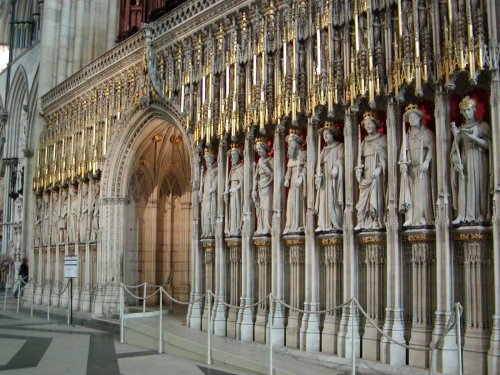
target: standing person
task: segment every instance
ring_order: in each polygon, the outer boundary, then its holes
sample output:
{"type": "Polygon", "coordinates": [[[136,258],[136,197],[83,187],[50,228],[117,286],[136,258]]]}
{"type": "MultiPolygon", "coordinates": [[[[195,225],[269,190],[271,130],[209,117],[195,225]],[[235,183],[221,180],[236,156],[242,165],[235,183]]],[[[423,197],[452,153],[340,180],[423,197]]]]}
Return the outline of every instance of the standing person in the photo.
{"type": "Polygon", "coordinates": [[[22,291],[22,290],[27,282],[28,282],[29,274],[28,259],[25,257],[22,258],[22,263],[20,266],[18,274],[19,276],[20,281],[20,286],[17,287],[14,293],[14,297],[18,299],[18,291],[22,291]]]}

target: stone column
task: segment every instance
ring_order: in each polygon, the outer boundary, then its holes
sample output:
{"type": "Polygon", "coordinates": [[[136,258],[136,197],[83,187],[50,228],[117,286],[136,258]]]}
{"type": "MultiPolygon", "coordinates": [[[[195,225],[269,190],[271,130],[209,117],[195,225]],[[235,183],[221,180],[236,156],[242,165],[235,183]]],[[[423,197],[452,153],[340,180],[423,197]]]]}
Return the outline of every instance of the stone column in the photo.
{"type": "Polygon", "coordinates": [[[44,276],[40,285],[41,289],[41,305],[47,305],[49,298],[49,291],[50,289],[48,283],[50,279],[50,273],[51,269],[50,260],[51,247],[49,244],[43,251],[42,264],[44,276]]]}
{"type": "MultiPolygon", "coordinates": [[[[343,303],[344,302],[343,291],[343,243],[341,234],[331,234],[318,237],[321,254],[320,260],[322,265],[321,270],[320,284],[321,292],[321,305],[322,309],[329,310],[343,303]]],[[[322,335],[322,351],[326,353],[338,354],[337,341],[342,310],[337,310],[326,313],[324,321],[322,335]]]]}
{"type": "Polygon", "coordinates": [[[67,279],[65,278],[64,277],[64,260],[65,256],[69,255],[69,247],[68,243],[66,243],[63,249],[62,254],[60,254],[61,259],[60,259],[62,267],[61,275],[61,283],[60,281],[58,293],[60,294],[60,307],[65,309],[68,305],[69,300],[68,297],[68,291],[67,289],[63,292],[67,283],[67,279]]]}
{"type": "MultiPolygon", "coordinates": [[[[201,245],[204,251],[203,261],[204,265],[205,285],[204,291],[212,290],[210,291],[215,292],[215,272],[214,268],[215,260],[215,242],[212,240],[201,240],[201,245]]],[[[208,303],[205,302],[204,306],[203,317],[201,323],[201,329],[206,330],[208,325],[208,303]]],[[[211,306],[213,306],[213,299],[211,296],[212,300],[211,306]]]]}
{"type": "MultiPolygon", "coordinates": [[[[433,231],[427,230],[408,230],[403,233],[403,239],[405,246],[406,272],[404,276],[405,284],[405,309],[408,317],[407,321],[411,323],[410,344],[413,347],[428,347],[432,339],[432,329],[433,315],[436,307],[435,300],[435,282],[436,278],[435,259],[435,237],[433,231]]],[[[421,351],[413,349],[409,349],[409,365],[418,367],[429,368],[429,353],[425,351],[421,351]]]]}
{"type": "Polygon", "coordinates": [[[62,282],[64,279],[60,265],[62,257],[60,253],[61,251],[61,246],[58,242],[55,249],[55,257],[54,268],[55,266],[54,274],[54,278],[51,282],[52,289],[51,304],[52,307],[59,307],[59,300],[58,293],[60,293],[62,282]]]}
{"type": "MultiPolygon", "coordinates": [[[[387,296],[386,283],[387,272],[386,255],[387,252],[385,247],[386,239],[384,233],[363,232],[359,234],[358,241],[360,245],[360,264],[364,268],[359,270],[359,299],[362,306],[365,306],[365,311],[379,328],[384,324],[384,312],[386,305],[387,296]]],[[[369,321],[365,319],[364,326],[364,334],[362,339],[363,349],[363,358],[376,361],[381,359],[381,348],[380,341],[381,335],[369,321]]],[[[363,316],[359,315],[361,325],[363,320],[363,316]]]]}
{"type": "Polygon", "coordinates": [[[86,242],[83,249],[84,253],[81,255],[85,260],[82,265],[83,279],[80,285],[83,287],[81,295],[81,309],[84,313],[90,311],[91,288],[90,275],[90,246],[89,242],[86,242]]]}
{"type": "MultiPolygon", "coordinates": [[[[253,136],[252,132],[248,132],[245,137],[244,152],[244,180],[242,209],[244,215],[243,220],[241,238],[242,264],[242,298],[241,305],[247,306],[255,302],[255,291],[254,289],[256,284],[254,271],[255,265],[255,250],[253,245],[252,236],[254,232],[255,223],[254,206],[253,201],[251,198],[251,193],[253,181],[253,172],[255,155],[253,147],[253,136]]],[[[252,341],[254,338],[254,316],[255,308],[247,307],[240,310],[240,339],[243,341],[252,341]]]]}
{"type": "MultiPolygon", "coordinates": [[[[285,281],[284,276],[285,253],[281,235],[284,224],[284,205],[285,195],[283,194],[284,188],[284,166],[285,160],[283,128],[277,125],[274,137],[274,180],[273,203],[272,240],[272,293],[274,297],[281,299],[285,299],[285,281]]],[[[285,324],[285,320],[284,309],[282,305],[276,303],[274,312],[273,325],[273,345],[281,346],[285,344],[285,334],[284,330],[285,324]]]]}
{"type": "Polygon", "coordinates": [[[463,272],[455,273],[455,277],[462,279],[463,291],[459,294],[463,294],[463,332],[465,331],[463,342],[463,365],[464,373],[469,374],[475,373],[482,374],[487,374],[487,354],[490,342],[489,341],[491,324],[490,320],[494,310],[493,299],[494,290],[493,277],[493,256],[491,234],[488,229],[477,227],[463,227],[458,229],[455,234],[455,249],[463,253],[463,272]]]}
{"type": "MultiPolygon", "coordinates": [[[[449,227],[451,223],[451,199],[449,183],[450,179],[449,168],[450,141],[449,120],[449,97],[442,86],[437,86],[435,105],[436,139],[436,157],[438,197],[436,207],[436,217],[435,222],[436,236],[436,308],[433,335],[433,341],[438,340],[445,330],[446,324],[452,313],[453,306],[452,265],[453,243],[451,239],[449,227]]],[[[439,372],[457,373],[456,336],[453,329],[445,338],[441,340],[441,345],[432,356],[433,362],[430,367],[439,372]]]]}
{"type": "MultiPolygon", "coordinates": [[[[307,186],[305,235],[305,261],[306,265],[305,290],[305,299],[304,310],[309,311],[320,311],[319,288],[319,251],[315,235],[316,222],[315,203],[315,174],[318,149],[320,145],[317,145],[317,133],[316,124],[311,117],[307,129],[307,171],[307,186]]],[[[303,329],[305,332],[305,342],[301,342],[301,347],[307,351],[312,352],[319,352],[320,348],[320,321],[321,317],[317,314],[304,314],[303,323],[303,329]]]]}
{"type": "MultiPolygon", "coordinates": [[[[343,291],[344,301],[358,294],[357,280],[358,266],[358,248],[354,233],[355,222],[354,224],[355,208],[357,197],[357,182],[354,173],[357,151],[357,141],[358,129],[356,125],[356,115],[349,109],[345,112],[344,127],[345,167],[345,203],[343,233],[343,291]]],[[[356,340],[355,345],[356,354],[358,357],[360,351],[359,340],[359,331],[355,329],[355,337],[352,338],[350,326],[353,322],[351,318],[349,306],[345,306],[342,311],[342,315],[337,338],[337,351],[339,356],[346,357],[352,357],[351,346],[351,339],[356,340]]]]}
{"type": "MultiPolygon", "coordinates": [[[[228,255],[229,273],[229,289],[229,304],[239,307],[242,288],[242,270],[241,263],[242,259],[241,248],[241,239],[238,238],[226,239],[226,242],[228,255]]],[[[227,336],[231,338],[237,338],[237,328],[236,323],[240,309],[231,306],[229,309],[227,321],[227,336]]]]}
{"type": "MultiPolygon", "coordinates": [[[[202,177],[200,173],[201,169],[200,162],[200,150],[195,147],[192,157],[192,161],[193,165],[192,170],[192,219],[191,242],[191,282],[192,288],[190,298],[191,301],[196,300],[203,294],[203,256],[199,240],[200,236],[200,193],[200,180],[202,177]]],[[[201,329],[201,321],[203,301],[199,301],[189,305],[187,317],[187,324],[192,328],[197,329],[201,329]]]]}
{"type": "MultiPolygon", "coordinates": [[[[494,303],[495,309],[493,317],[492,331],[490,341],[490,348],[488,354],[488,373],[500,372],[500,252],[496,250],[500,248],[500,220],[498,216],[500,213],[500,115],[500,73],[498,65],[492,74],[492,78],[490,100],[490,114],[492,137],[492,150],[489,151],[493,155],[492,162],[492,166],[493,184],[494,188],[493,197],[492,227],[493,239],[493,257],[494,289],[494,303]]],[[[500,51],[491,49],[491,53],[496,57],[497,66],[500,59],[500,51]]],[[[490,10],[489,16],[495,18],[495,2],[492,2],[488,5],[494,9],[490,10]]]]}
{"type": "MultiPolygon", "coordinates": [[[[299,235],[292,235],[284,237],[287,250],[287,268],[285,280],[288,285],[287,297],[286,299],[287,303],[296,308],[302,309],[304,305],[305,279],[305,244],[304,237],[299,235]]],[[[296,348],[300,346],[300,337],[302,313],[290,309],[288,312],[288,323],[286,329],[286,346],[292,347],[296,348]]]]}
{"type": "MultiPolygon", "coordinates": [[[[387,221],[386,225],[387,235],[387,242],[386,257],[387,261],[386,276],[387,284],[380,287],[386,288],[387,303],[385,312],[384,333],[400,342],[404,342],[403,314],[401,300],[402,293],[401,286],[403,284],[402,271],[401,239],[399,229],[398,207],[399,187],[398,183],[399,167],[398,163],[399,157],[399,130],[401,127],[396,119],[400,119],[398,108],[394,98],[390,98],[387,107],[387,119],[388,163],[387,168],[388,176],[387,193],[388,197],[387,202],[387,221]]],[[[402,365],[406,364],[406,349],[390,341],[383,336],[381,340],[380,357],[381,361],[393,365],[402,365]]]]}
{"type": "MultiPolygon", "coordinates": [[[[271,291],[271,242],[269,237],[263,237],[261,238],[254,238],[254,246],[256,250],[257,270],[257,300],[261,300],[267,296],[271,291]]],[[[266,300],[258,305],[255,324],[255,341],[263,343],[266,342],[267,338],[266,334],[267,332],[266,328],[268,315],[268,301],[266,300]]]]}
{"type": "Polygon", "coordinates": [[[225,206],[223,197],[225,188],[227,161],[227,155],[226,151],[227,146],[225,142],[221,141],[218,148],[218,156],[217,161],[218,165],[217,174],[217,215],[215,231],[215,293],[218,299],[214,302],[213,327],[215,336],[226,336],[226,306],[218,301],[227,301],[226,276],[226,253],[224,239],[224,216],[225,206]]]}
{"type": "MultiPolygon", "coordinates": [[[[37,304],[41,304],[42,300],[42,285],[44,281],[44,269],[45,269],[43,261],[43,255],[46,250],[48,245],[39,248],[38,253],[35,260],[36,264],[36,273],[34,278],[33,276],[33,280],[36,284],[34,291],[35,292],[34,303],[37,304]]],[[[16,274],[15,278],[17,279],[18,275],[17,274],[17,268],[16,270],[16,274]]]]}

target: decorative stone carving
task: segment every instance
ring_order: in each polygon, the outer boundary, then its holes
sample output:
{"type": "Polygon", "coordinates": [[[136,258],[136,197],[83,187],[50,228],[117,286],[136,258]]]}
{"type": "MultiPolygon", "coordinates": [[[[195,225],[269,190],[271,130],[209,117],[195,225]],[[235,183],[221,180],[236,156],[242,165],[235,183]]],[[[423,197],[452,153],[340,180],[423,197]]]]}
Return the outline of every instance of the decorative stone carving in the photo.
{"type": "Polygon", "coordinates": [[[59,232],[58,228],[59,218],[59,212],[60,208],[59,201],[59,192],[56,190],[54,190],[51,195],[52,201],[51,224],[50,222],[51,229],[50,227],[51,233],[51,243],[54,244],[58,243],[59,239],[59,232]]]}
{"type": "Polygon", "coordinates": [[[456,217],[452,224],[471,223],[481,223],[489,221],[491,212],[490,181],[490,162],[491,130],[487,123],[477,121],[475,117],[476,107],[476,101],[467,96],[459,103],[460,111],[465,120],[464,124],[459,129],[452,121],[451,126],[454,138],[451,149],[451,170],[453,205],[456,217]]]}
{"type": "Polygon", "coordinates": [[[94,185],[94,189],[92,202],[91,219],[90,237],[90,241],[96,241],[99,230],[99,218],[100,206],[99,202],[100,192],[100,185],[97,181],[94,185]]]}
{"type": "Polygon", "coordinates": [[[69,210],[68,233],[68,243],[74,243],[78,242],[79,221],[80,217],[79,212],[79,207],[78,192],[77,187],[73,186],[70,190],[70,203],[69,210]]]}
{"type": "Polygon", "coordinates": [[[292,129],[286,139],[288,146],[288,157],[287,170],[285,176],[284,186],[289,188],[288,193],[286,212],[286,222],[283,234],[292,233],[303,232],[305,220],[305,205],[306,183],[306,161],[307,157],[305,149],[302,147],[303,139],[292,129]]]}
{"type": "Polygon", "coordinates": [[[319,155],[315,183],[317,191],[315,207],[318,217],[316,232],[336,230],[340,230],[342,228],[344,200],[344,145],[335,139],[340,135],[341,130],[337,128],[333,127],[331,123],[326,123],[325,127],[321,130],[325,144],[319,155]]]}
{"type": "Polygon", "coordinates": [[[200,198],[201,206],[201,232],[203,238],[213,237],[215,232],[216,209],[217,193],[217,171],[216,158],[213,150],[209,148],[205,148],[205,160],[207,168],[203,175],[200,198]]]}
{"type": "Polygon", "coordinates": [[[243,164],[240,160],[242,155],[238,145],[234,144],[231,149],[229,156],[231,159],[231,170],[229,171],[226,183],[226,190],[224,193],[224,199],[226,204],[225,227],[225,232],[226,236],[239,236],[241,235],[243,199],[243,164]]]}
{"type": "Polygon", "coordinates": [[[61,199],[59,215],[58,222],[59,236],[59,240],[62,244],[67,241],[67,235],[68,213],[69,205],[68,196],[68,192],[66,188],[61,191],[61,199]]]}
{"type": "Polygon", "coordinates": [[[262,138],[257,138],[255,142],[255,149],[259,156],[259,159],[255,166],[252,193],[252,198],[255,204],[257,221],[257,228],[254,235],[261,235],[270,234],[272,225],[273,195],[273,189],[274,163],[273,158],[268,155],[270,148],[262,138]]]}
{"type": "Polygon", "coordinates": [[[41,245],[42,239],[42,228],[43,210],[43,206],[42,197],[37,195],[36,200],[35,222],[34,225],[34,245],[35,247],[41,245]]]}
{"type": "Polygon", "coordinates": [[[358,223],[354,230],[371,230],[385,228],[384,220],[387,174],[387,139],[385,134],[378,132],[377,128],[381,125],[373,112],[365,112],[362,124],[368,134],[360,145],[358,152],[358,164],[355,168],[356,177],[359,184],[359,198],[356,206],[358,223]]]}
{"type": "Polygon", "coordinates": [[[50,193],[46,191],[43,195],[43,209],[42,232],[42,245],[46,245],[49,243],[50,239],[50,193]]]}
{"type": "Polygon", "coordinates": [[[415,105],[408,105],[403,116],[403,138],[399,162],[401,175],[399,209],[405,216],[404,227],[434,225],[434,203],[436,200],[436,180],[435,175],[436,171],[434,159],[435,153],[435,145],[434,136],[432,132],[422,124],[423,112],[415,105]],[[410,125],[408,132],[405,132],[405,125],[408,121],[410,125]]]}
{"type": "Polygon", "coordinates": [[[81,189],[81,195],[80,199],[81,199],[80,211],[79,234],[79,238],[80,242],[84,242],[88,240],[89,234],[90,221],[89,210],[89,187],[88,183],[83,183],[81,189]]]}

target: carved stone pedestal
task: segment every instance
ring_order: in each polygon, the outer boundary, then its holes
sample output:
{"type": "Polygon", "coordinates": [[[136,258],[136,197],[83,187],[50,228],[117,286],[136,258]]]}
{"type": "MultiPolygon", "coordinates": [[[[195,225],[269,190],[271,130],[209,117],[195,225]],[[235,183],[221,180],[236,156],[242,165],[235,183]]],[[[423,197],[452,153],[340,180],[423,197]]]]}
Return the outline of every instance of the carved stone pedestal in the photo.
{"type": "MultiPolygon", "coordinates": [[[[214,279],[215,275],[214,271],[215,259],[215,239],[206,239],[200,241],[203,249],[203,256],[204,276],[205,280],[204,291],[210,290],[215,293],[215,284],[214,279]]],[[[208,296],[206,297],[204,306],[202,320],[202,330],[206,331],[208,324],[207,320],[208,318],[208,296]]],[[[212,310],[212,321],[214,316],[214,308],[213,297],[210,297],[212,302],[211,304],[212,310]]]]}
{"type": "MultiPolygon", "coordinates": [[[[359,263],[359,300],[368,315],[380,329],[383,327],[386,302],[386,238],[385,233],[379,232],[363,232],[358,235],[358,242],[360,246],[359,263]]],[[[380,334],[374,326],[358,313],[360,318],[359,323],[364,325],[364,334],[362,340],[362,357],[371,360],[380,360],[380,334]]]]}
{"type": "MultiPolygon", "coordinates": [[[[342,234],[338,233],[318,236],[318,240],[320,251],[320,293],[321,309],[329,310],[343,303],[343,247],[342,234]]],[[[339,309],[325,314],[322,335],[322,351],[326,353],[338,354],[337,347],[337,338],[340,326],[340,322],[343,310],[339,309]]]]}
{"type": "MultiPolygon", "coordinates": [[[[285,281],[285,285],[288,284],[286,301],[292,306],[299,309],[304,309],[304,303],[305,269],[305,241],[303,236],[299,235],[284,236],[287,254],[285,260],[286,264],[285,281]]],[[[288,323],[286,329],[286,346],[297,348],[300,346],[300,334],[302,315],[304,314],[289,309],[288,316],[288,323]]]]}
{"type": "Polygon", "coordinates": [[[494,295],[493,258],[491,232],[489,228],[479,227],[461,227],[455,231],[454,237],[456,254],[457,269],[458,273],[455,273],[457,295],[464,308],[462,320],[463,334],[463,362],[464,374],[487,374],[487,354],[490,344],[491,320],[494,310],[494,295]]]}
{"type": "MultiPolygon", "coordinates": [[[[403,233],[404,253],[405,266],[403,279],[405,280],[404,287],[404,303],[406,315],[406,321],[411,325],[410,338],[410,345],[414,347],[428,347],[432,339],[433,321],[434,312],[436,309],[436,300],[435,289],[436,291],[435,239],[434,230],[408,230],[403,233]]],[[[429,368],[429,352],[411,349],[409,351],[409,365],[418,367],[429,368]]]]}
{"type": "MultiPolygon", "coordinates": [[[[226,240],[228,254],[227,258],[229,266],[229,270],[228,274],[229,278],[229,304],[233,306],[239,306],[240,304],[242,279],[241,260],[241,238],[231,238],[226,240]]],[[[240,309],[231,306],[229,309],[227,321],[227,336],[231,338],[237,338],[237,327],[236,325],[240,309]]]]}
{"type": "MultiPolygon", "coordinates": [[[[272,243],[270,237],[256,237],[253,239],[256,253],[257,273],[257,300],[259,301],[266,297],[271,292],[271,266],[272,252],[271,254],[272,243]]],[[[254,334],[256,342],[262,343],[266,342],[266,328],[268,317],[268,301],[266,300],[258,305],[256,317],[254,334]]]]}

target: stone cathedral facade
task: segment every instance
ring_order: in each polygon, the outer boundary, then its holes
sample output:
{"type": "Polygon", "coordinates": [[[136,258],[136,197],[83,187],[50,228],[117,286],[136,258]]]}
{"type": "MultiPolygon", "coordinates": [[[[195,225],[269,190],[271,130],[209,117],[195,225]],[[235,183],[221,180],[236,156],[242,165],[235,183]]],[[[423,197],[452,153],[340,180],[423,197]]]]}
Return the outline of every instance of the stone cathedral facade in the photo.
{"type": "MultiPolygon", "coordinates": [[[[3,252],[13,260],[11,277],[22,255],[29,256],[34,283],[31,288],[36,304],[67,307],[68,299],[63,272],[64,255],[77,255],[80,267],[72,306],[90,314],[116,314],[120,283],[131,285],[146,282],[168,286],[176,298],[196,301],[207,289],[217,294],[209,323],[206,303],[199,301],[189,306],[187,325],[244,341],[267,342],[268,302],[248,307],[270,294],[305,312],[274,306],[273,344],[344,357],[353,355],[390,364],[433,368],[442,373],[456,373],[456,339],[454,331],[444,334],[456,301],[463,305],[463,373],[500,374],[500,52],[498,23],[500,7],[495,0],[257,0],[190,0],[167,12],[162,1],[95,1],[88,5],[64,5],[58,0],[35,1],[20,2],[10,30],[11,64],[0,76],[0,107],[4,135],[3,162],[5,169],[3,252]],[[355,296],[383,333],[412,346],[408,350],[388,340],[360,313],[352,317],[348,307],[319,316],[315,311],[330,310],[355,296]],[[433,355],[416,349],[441,340],[433,355]],[[350,329],[353,319],[358,323],[353,337],[350,329]],[[227,308],[220,300],[243,309],[227,308]]],[[[8,19],[8,5],[1,3],[3,20],[8,19]]]]}

